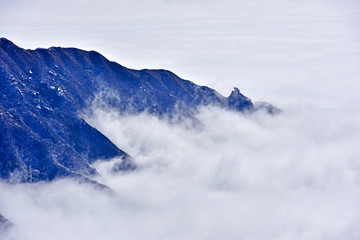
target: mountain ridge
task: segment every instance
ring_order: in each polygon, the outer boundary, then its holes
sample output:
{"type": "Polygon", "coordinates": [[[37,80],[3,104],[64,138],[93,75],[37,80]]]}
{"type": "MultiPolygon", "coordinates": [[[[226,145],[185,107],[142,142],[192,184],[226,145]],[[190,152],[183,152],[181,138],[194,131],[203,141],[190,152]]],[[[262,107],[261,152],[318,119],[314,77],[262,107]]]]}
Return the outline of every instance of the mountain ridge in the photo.
{"type": "MultiPolygon", "coordinates": [[[[32,50],[26,50],[17,46],[6,38],[0,38],[0,178],[10,181],[33,182],[69,176],[87,179],[92,176],[98,174],[91,164],[99,159],[108,160],[118,156],[123,161],[116,166],[116,170],[125,171],[136,168],[131,157],[112,143],[108,138],[87,123],[81,116],[93,103],[100,95],[100,101],[108,107],[115,109],[120,112],[133,113],[147,112],[159,116],[171,116],[175,113],[190,117],[199,106],[216,106],[239,112],[256,110],[251,100],[240,93],[239,89],[235,88],[227,98],[210,88],[197,85],[191,81],[182,79],[170,71],[161,69],[155,70],[144,69],[140,70],[129,69],[115,62],[110,61],[96,51],[87,51],[75,48],[52,47],[47,49],[39,48],[32,50]]],[[[268,106],[265,108],[276,109],[268,106]]]]}

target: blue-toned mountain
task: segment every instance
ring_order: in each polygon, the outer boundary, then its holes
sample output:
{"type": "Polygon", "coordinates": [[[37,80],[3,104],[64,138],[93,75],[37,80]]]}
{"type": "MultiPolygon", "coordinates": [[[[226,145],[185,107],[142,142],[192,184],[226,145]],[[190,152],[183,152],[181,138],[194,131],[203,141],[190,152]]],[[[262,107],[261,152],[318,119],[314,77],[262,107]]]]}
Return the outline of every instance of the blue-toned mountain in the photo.
{"type": "Polygon", "coordinates": [[[128,154],[119,149],[106,137],[83,120],[80,116],[97,100],[108,107],[114,108],[121,112],[137,113],[146,111],[152,114],[170,116],[174,114],[189,116],[200,106],[214,105],[236,111],[253,110],[254,106],[250,99],[241,94],[236,87],[228,98],[224,97],[212,89],[204,86],[199,86],[191,82],[180,78],[171,72],[164,70],[132,70],[110,61],[95,51],[85,51],[74,48],[53,47],[46,49],[24,50],[5,38],[0,38],[0,177],[12,181],[29,182],[43,180],[51,180],[57,177],[69,176],[86,177],[96,174],[96,170],[90,164],[99,159],[107,160],[116,157],[122,158],[122,163],[117,166],[119,170],[126,170],[135,168],[128,154]]]}

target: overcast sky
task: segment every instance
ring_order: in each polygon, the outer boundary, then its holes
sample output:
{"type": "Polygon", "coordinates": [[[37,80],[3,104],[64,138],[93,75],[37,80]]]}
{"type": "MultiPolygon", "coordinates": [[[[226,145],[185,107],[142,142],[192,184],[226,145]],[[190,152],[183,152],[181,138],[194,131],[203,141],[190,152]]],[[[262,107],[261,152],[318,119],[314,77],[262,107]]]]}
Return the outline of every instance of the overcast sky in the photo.
{"type": "Polygon", "coordinates": [[[92,187],[65,180],[48,183],[10,185],[0,182],[0,213],[15,223],[15,228],[4,239],[18,240],[67,239],[145,239],[184,239],[311,240],[360,239],[360,163],[360,93],[360,2],[356,0],[181,0],[102,0],[0,0],[0,35],[25,48],[60,46],[96,50],[112,60],[131,68],[164,68],[172,71],[181,77],[214,88],[224,95],[228,95],[234,86],[253,100],[265,100],[283,109],[283,114],[273,117],[260,113],[247,116],[217,109],[204,109],[196,116],[203,124],[201,128],[190,128],[185,125],[172,125],[145,114],[137,116],[123,116],[94,107],[94,117],[85,119],[133,157],[139,169],[131,173],[115,175],[108,172],[114,162],[94,165],[101,174],[96,180],[112,188],[114,192],[110,195],[92,187]]]}
{"type": "Polygon", "coordinates": [[[43,0],[0,0],[0,33],[22,47],[27,48],[58,46],[69,46],[98,51],[110,59],[130,68],[162,68],[170,70],[182,77],[213,88],[227,96],[235,85],[245,94],[255,100],[266,100],[282,107],[287,104],[318,101],[323,105],[338,104],[345,104],[359,100],[358,91],[360,71],[360,26],[360,3],[356,0],[305,0],[301,1],[281,0],[274,1],[256,0],[197,0],[193,1],[183,0],[129,0],[81,1],[59,0],[55,1],[43,0]],[[330,99],[338,100],[330,103],[330,99]]]}

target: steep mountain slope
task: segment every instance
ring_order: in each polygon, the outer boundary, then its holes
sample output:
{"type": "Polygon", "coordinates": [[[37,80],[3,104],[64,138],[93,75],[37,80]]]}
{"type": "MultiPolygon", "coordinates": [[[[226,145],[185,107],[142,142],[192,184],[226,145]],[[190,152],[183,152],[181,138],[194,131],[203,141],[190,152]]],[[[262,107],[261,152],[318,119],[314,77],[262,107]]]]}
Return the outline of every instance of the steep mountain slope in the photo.
{"type": "Polygon", "coordinates": [[[0,38],[0,177],[12,181],[29,182],[43,180],[50,180],[57,177],[68,176],[86,177],[97,173],[89,164],[99,159],[107,160],[116,157],[122,158],[123,162],[118,166],[118,170],[126,170],[134,168],[129,155],[117,148],[113,143],[97,130],[90,126],[81,118],[81,114],[86,110],[96,101],[104,106],[114,108],[121,112],[137,113],[144,111],[161,116],[162,115],[182,114],[188,117],[199,106],[213,105],[237,111],[254,110],[254,104],[236,88],[227,99],[212,89],[204,86],[199,86],[189,81],[185,80],[166,70],[132,70],[110,61],[95,51],[84,51],[79,49],[54,47],[47,49],[26,50],[18,47],[5,38],[0,38]]]}

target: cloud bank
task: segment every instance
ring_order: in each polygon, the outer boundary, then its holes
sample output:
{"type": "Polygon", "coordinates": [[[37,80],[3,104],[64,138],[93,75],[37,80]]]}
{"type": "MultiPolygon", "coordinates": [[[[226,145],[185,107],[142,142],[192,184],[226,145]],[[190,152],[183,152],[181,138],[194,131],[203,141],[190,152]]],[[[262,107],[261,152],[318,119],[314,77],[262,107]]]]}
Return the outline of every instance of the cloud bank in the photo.
{"type": "Polygon", "coordinates": [[[203,123],[196,127],[186,122],[176,125],[145,114],[134,116],[120,116],[116,112],[97,109],[94,116],[87,120],[120,147],[132,155],[139,167],[134,173],[114,174],[111,170],[112,162],[99,162],[94,165],[101,175],[94,179],[112,188],[111,193],[89,185],[80,184],[69,180],[60,180],[55,182],[20,185],[8,185],[1,182],[0,211],[15,224],[5,239],[131,239],[337,239],[358,239],[360,235],[359,229],[360,171],[358,141],[360,136],[359,115],[352,118],[329,111],[319,113],[317,108],[305,111],[288,109],[284,114],[274,117],[263,114],[244,115],[217,109],[202,109],[196,117],[203,123]]]}

